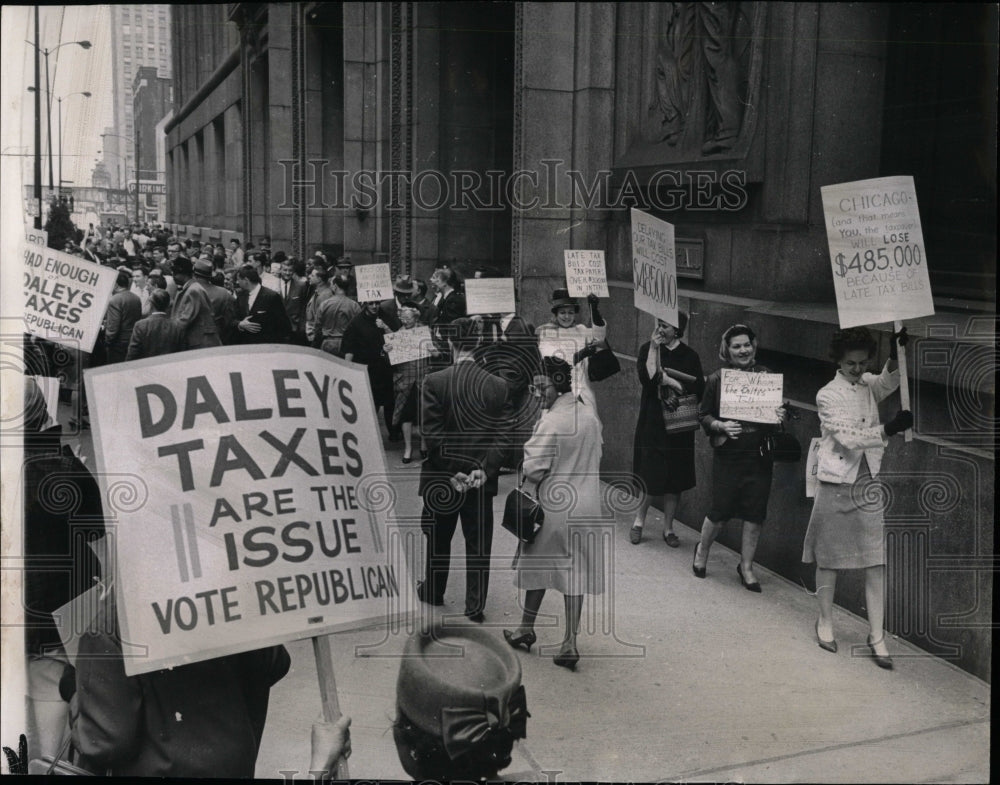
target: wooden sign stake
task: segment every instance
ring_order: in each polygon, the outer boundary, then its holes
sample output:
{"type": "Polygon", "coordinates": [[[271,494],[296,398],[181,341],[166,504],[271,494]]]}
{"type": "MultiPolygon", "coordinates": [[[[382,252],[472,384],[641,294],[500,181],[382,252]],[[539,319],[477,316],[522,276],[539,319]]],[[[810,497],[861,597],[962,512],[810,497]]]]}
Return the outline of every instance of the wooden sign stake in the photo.
{"type": "MultiPolygon", "coordinates": [[[[907,369],[907,363],[905,347],[901,346],[897,346],[897,359],[900,378],[900,392],[901,408],[905,410],[910,410],[910,399],[907,369]]],[[[905,443],[913,441],[913,433],[912,429],[907,429],[904,434],[905,443]]],[[[902,330],[903,322],[897,319],[894,323],[894,331],[898,333],[902,330]]]]}
{"type": "MultiPolygon", "coordinates": [[[[335,723],[341,716],[335,678],[330,640],[328,634],[312,638],[324,718],[326,723],[335,723]]],[[[330,773],[333,778],[339,780],[346,780],[350,779],[347,760],[340,758],[336,771],[330,773]]]]}

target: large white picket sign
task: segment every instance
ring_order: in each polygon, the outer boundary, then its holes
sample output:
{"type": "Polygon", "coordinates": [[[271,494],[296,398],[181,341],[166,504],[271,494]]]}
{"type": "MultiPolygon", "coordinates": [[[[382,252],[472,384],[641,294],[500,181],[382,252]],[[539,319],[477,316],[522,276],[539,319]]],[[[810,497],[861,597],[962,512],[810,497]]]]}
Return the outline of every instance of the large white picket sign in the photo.
{"type": "Polygon", "coordinates": [[[393,298],[392,280],[389,263],[377,263],[375,264],[362,265],[355,268],[356,283],[359,303],[377,302],[393,298]]]}
{"type": "Polygon", "coordinates": [[[776,408],[782,405],[783,374],[748,372],[724,367],[721,371],[720,414],[721,419],[727,419],[774,424],[780,421],[775,412],[776,408]]]}
{"type": "Polygon", "coordinates": [[[505,314],[514,312],[516,307],[513,278],[492,278],[470,279],[465,281],[466,310],[468,314],[505,314]]]}
{"type": "Polygon", "coordinates": [[[633,208],[631,213],[634,296],[635,307],[673,325],[677,325],[678,311],[675,242],[674,225],[633,208]]]}
{"type": "Polygon", "coordinates": [[[87,352],[93,350],[118,272],[114,270],[26,240],[19,245],[19,256],[23,262],[24,312],[24,332],[87,352]]]}
{"type": "Polygon", "coordinates": [[[844,328],[934,315],[934,310],[916,194],[912,177],[897,176],[825,186],[821,189],[840,325],[844,328]]]}
{"type": "Polygon", "coordinates": [[[388,558],[386,521],[392,517],[391,498],[366,369],[315,350],[288,346],[251,346],[234,353],[228,348],[206,349],[94,369],[85,375],[100,480],[107,498],[117,498],[116,543],[118,614],[124,641],[149,649],[147,658],[126,658],[125,669],[130,675],[370,623],[395,611],[406,578],[402,561],[388,558]],[[124,474],[142,477],[129,495],[115,486],[124,474]]]}
{"type": "Polygon", "coordinates": [[[603,250],[587,250],[565,249],[564,254],[564,260],[567,286],[570,297],[585,297],[592,293],[603,298],[609,297],[606,269],[605,254],[603,250]]]}

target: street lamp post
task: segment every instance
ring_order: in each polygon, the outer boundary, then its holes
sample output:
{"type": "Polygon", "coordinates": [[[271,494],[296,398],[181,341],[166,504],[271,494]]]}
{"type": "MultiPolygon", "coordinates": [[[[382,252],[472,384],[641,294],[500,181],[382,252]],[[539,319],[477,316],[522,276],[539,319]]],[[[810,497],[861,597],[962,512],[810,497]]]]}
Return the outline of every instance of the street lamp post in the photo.
{"type": "MultiPolygon", "coordinates": [[[[46,76],[48,157],[49,169],[49,182],[50,190],[53,190],[53,169],[51,123],[51,95],[49,81],[49,55],[65,45],[77,45],[86,50],[91,48],[91,42],[86,40],[66,42],[50,49],[46,48],[42,49],[39,45],[39,12],[37,4],[35,10],[35,42],[25,41],[35,48],[36,128],[36,150],[40,145],[40,106],[39,83],[40,79],[38,53],[45,55],[46,76]]],[[[41,192],[40,185],[41,171],[40,157],[36,163],[37,173],[36,171],[37,183],[36,190],[41,210],[41,192]]]]}
{"type": "MultiPolygon", "coordinates": [[[[127,142],[131,141],[135,143],[135,187],[136,189],[134,207],[135,211],[135,221],[139,222],[139,156],[140,151],[138,143],[139,136],[137,132],[135,141],[117,134],[103,133],[100,138],[109,136],[121,139],[127,142]]],[[[125,174],[126,178],[126,194],[127,192],[127,165],[125,174]]]]}

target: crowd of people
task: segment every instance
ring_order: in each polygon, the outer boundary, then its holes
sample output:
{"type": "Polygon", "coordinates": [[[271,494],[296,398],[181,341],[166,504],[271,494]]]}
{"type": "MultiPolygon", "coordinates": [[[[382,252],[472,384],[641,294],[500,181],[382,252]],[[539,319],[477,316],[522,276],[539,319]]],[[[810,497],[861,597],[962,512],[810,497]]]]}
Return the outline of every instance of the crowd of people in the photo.
{"type": "MultiPolygon", "coordinates": [[[[366,367],[375,406],[382,409],[388,440],[403,442],[402,465],[420,457],[421,529],[427,541],[417,597],[430,606],[443,606],[450,572],[452,539],[460,523],[465,549],[464,614],[474,625],[419,633],[410,643],[400,671],[394,735],[403,765],[412,777],[491,777],[509,763],[512,742],[524,737],[527,712],[515,649],[529,649],[536,642],[535,621],[548,589],[564,596],[565,629],[554,664],[575,671],[580,658],[576,640],[585,596],[605,591],[602,528],[614,523],[601,503],[602,426],[589,365],[606,344],[607,325],[594,295],[585,299],[588,319],[580,320],[581,302],[562,288],[550,293],[551,321],[536,328],[517,314],[468,315],[460,273],[447,264],[436,267],[427,284],[406,274],[394,278],[392,300],[359,303],[350,258],[317,254],[305,261],[272,249],[266,237],[256,246],[182,241],[161,227],[91,227],[74,253],[119,270],[100,340],[78,368],[150,358],[207,347],[260,343],[308,346],[366,367]],[[524,592],[520,625],[502,633],[509,649],[475,626],[486,619],[498,478],[506,466],[540,502],[546,519],[536,540],[518,546],[513,590],[524,592]],[[501,720],[475,739],[441,721],[444,694],[456,705],[496,703],[501,720]],[[392,365],[386,334],[428,326],[434,347],[427,356],[392,365]],[[451,635],[486,663],[449,675],[437,667],[432,651],[451,635]]],[[[67,726],[74,747],[90,770],[133,775],[252,776],[267,708],[268,691],[289,669],[287,652],[279,646],[129,678],[123,674],[112,587],[101,602],[106,623],[84,637],[78,669],[68,665],[51,625],[27,641],[35,733],[50,750],[67,726]],[[201,717],[179,736],[165,732],[174,712],[201,717]]],[[[721,369],[769,373],[757,360],[758,340],[751,327],[735,323],[720,336],[719,367],[706,377],[698,353],[682,342],[689,318],[681,312],[675,325],[659,319],[649,341],[639,347],[636,365],[641,392],[632,466],[640,502],[629,532],[630,543],[641,544],[648,510],[656,499],[662,504],[666,545],[680,547],[673,520],[683,493],[695,487],[695,431],[700,428],[712,444],[712,500],[691,558],[694,577],[706,578],[712,544],[727,521],[743,526],[738,576],[747,591],[762,592],[753,562],[767,513],[772,475],[771,439],[790,415],[787,404],[774,411],[774,425],[721,417],[721,369]]],[[[888,439],[913,424],[906,410],[881,426],[876,405],[899,385],[894,347],[906,344],[905,332],[892,338],[893,354],[877,374],[865,373],[876,352],[876,341],[865,327],[836,332],[830,347],[837,375],[818,395],[822,440],[819,459],[819,490],[804,546],[804,561],[817,562],[818,646],[836,652],[831,609],[837,572],[864,569],[872,656],[879,667],[892,668],[883,633],[884,555],[881,514],[858,506],[859,492],[877,476],[888,439]]],[[[50,467],[73,460],[64,453],[30,379],[25,394],[30,449],[40,455],[29,478],[27,514],[28,552],[63,534],[69,520],[30,502],[50,467]]],[[[348,720],[314,728],[313,765],[329,768],[350,751],[348,720]]],[[[30,609],[49,614],[81,590],[29,576],[30,609]]],[[[84,586],[100,577],[100,565],[89,561],[76,571],[84,586]]],[[[95,498],[89,485],[80,495],[95,498]]]]}

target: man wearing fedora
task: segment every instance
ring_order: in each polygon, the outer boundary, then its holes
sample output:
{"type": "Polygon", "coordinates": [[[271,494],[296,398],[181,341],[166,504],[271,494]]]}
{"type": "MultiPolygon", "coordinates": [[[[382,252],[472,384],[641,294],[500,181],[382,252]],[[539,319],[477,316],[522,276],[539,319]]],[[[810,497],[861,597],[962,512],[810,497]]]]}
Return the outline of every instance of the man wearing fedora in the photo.
{"type": "Polygon", "coordinates": [[[220,339],[225,343],[231,342],[231,334],[235,321],[235,300],[231,293],[224,288],[213,283],[214,268],[213,263],[207,260],[201,259],[193,263],[193,273],[198,283],[202,286],[209,301],[220,339]]]}
{"type": "Polygon", "coordinates": [[[424,502],[420,528],[427,539],[424,581],[417,586],[418,599],[426,603],[442,606],[450,568],[451,543],[459,517],[465,542],[466,566],[465,616],[479,624],[483,621],[489,581],[493,531],[493,501],[497,491],[497,480],[509,436],[510,412],[507,383],[478,366],[473,355],[479,339],[478,328],[473,320],[462,317],[451,323],[447,338],[453,365],[425,376],[421,394],[422,430],[429,454],[422,465],[418,491],[424,502]]]}
{"type": "Polygon", "coordinates": [[[398,275],[393,284],[394,298],[382,301],[379,305],[378,315],[393,332],[398,331],[402,325],[399,316],[399,310],[404,302],[416,298],[419,288],[409,275],[398,275]]]}
{"type": "Polygon", "coordinates": [[[357,301],[357,287],[356,278],[353,273],[353,264],[349,256],[344,255],[337,258],[335,265],[334,274],[346,280],[345,295],[351,299],[357,301]]]}
{"type": "Polygon", "coordinates": [[[184,328],[187,348],[192,349],[221,346],[222,342],[213,314],[212,307],[204,288],[193,276],[193,263],[188,257],[178,256],[172,262],[174,280],[179,286],[170,317],[184,328]]]}

